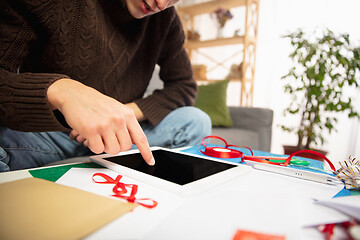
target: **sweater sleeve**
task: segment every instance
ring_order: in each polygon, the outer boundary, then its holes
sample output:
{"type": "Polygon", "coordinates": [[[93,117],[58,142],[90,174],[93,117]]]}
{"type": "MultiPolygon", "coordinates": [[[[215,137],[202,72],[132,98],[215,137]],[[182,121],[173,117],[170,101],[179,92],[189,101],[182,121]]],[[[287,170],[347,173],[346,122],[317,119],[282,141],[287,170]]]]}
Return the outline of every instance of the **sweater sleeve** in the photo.
{"type": "Polygon", "coordinates": [[[159,56],[158,63],[160,67],[160,78],[164,83],[164,88],[160,90],[156,90],[153,94],[143,99],[139,99],[135,101],[146,117],[152,125],[158,124],[165,116],[175,109],[180,107],[193,105],[197,94],[197,84],[194,79],[190,61],[188,55],[183,46],[185,37],[180,20],[174,9],[174,16],[171,22],[171,24],[159,56]]]}
{"type": "Polygon", "coordinates": [[[32,41],[36,41],[36,36],[35,32],[29,24],[15,11],[5,3],[0,14],[0,125],[16,130],[25,131],[53,131],[57,130],[62,131],[69,130],[61,125],[55,116],[47,99],[47,89],[53,82],[61,78],[69,78],[63,74],[41,73],[20,73],[19,70],[23,65],[30,48],[32,41]]]}

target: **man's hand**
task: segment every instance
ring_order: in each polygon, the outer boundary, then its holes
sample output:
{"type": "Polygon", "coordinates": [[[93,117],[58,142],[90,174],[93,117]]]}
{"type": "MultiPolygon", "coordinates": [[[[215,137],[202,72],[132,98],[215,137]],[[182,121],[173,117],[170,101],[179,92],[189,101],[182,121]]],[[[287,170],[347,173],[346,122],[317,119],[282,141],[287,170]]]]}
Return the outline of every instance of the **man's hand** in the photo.
{"type": "Polygon", "coordinates": [[[155,163],[148,143],[146,137],[137,120],[134,112],[131,108],[103,94],[92,88],[88,87],[81,83],[70,79],[60,79],[52,84],[48,89],[47,95],[49,103],[52,105],[53,109],[58,109],[64,116],[68,124],[73,130],[69,136],[75,138],[80,142],[83,142],[93,152],[99,154],[103,152],[114,155],[122,151],[127,151],[132,147],[132,143],[136,144],[145,161],[151,166],[155,163]]]}

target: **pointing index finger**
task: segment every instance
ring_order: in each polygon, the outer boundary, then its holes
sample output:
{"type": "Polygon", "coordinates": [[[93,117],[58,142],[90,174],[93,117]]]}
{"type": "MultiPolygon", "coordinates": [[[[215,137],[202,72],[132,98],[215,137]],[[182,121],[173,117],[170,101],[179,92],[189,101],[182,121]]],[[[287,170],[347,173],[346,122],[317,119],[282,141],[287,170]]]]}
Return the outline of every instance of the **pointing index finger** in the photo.
{"type": "Polygon", "coordinates": [[[153,156],[149,145],[145,134],[142,130],[142,129],[136,119],[135,121],[131,121],[128,125],[128,130],[132,139],[133,143],[137,146],[143,158],[147,163],[148,165],[152,166],[156,163],[153,156]]]}

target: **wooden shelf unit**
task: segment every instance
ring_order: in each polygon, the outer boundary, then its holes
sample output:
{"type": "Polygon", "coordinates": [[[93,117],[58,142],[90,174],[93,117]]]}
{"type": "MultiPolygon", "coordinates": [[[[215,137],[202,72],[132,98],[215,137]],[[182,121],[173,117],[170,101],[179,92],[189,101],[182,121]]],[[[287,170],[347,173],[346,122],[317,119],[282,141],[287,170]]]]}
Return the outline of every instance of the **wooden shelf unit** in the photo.
{"type": "Polygon", "coordinates": [[[193,49],[211,47],[222,46],[226,45],[243,44],[244,42],[244,37],[240,36],[236,36],[238,37],[227,38],[211,39],[212,40],[200,41],[189,40],[184,44],[185,48],[189,49],[193,49]]]}
{"type": "Polygon", "coordinates": [[[187,40],[184,45],[188,52],[191,60],[192,51],[202,48],[226,46],[227,45],[236,45],[238,44],[243,45],[243,54],[241,76],[241,87],[240,106],[252,106],[253,99],[254,79],[255,68],[256,46],[258,24],[259,6],[259,0],[213,0],[184,7],[180,7],[177,9],[186,34],[188,30],[194,31],[194,18],[198,15],[213,13],[217,8],[221,7],[225,9],[229,9],[237,7],[245,7],[245,27],[244,25],[245,33],[243,36],[236,36],[228,38],[221,38],[202,41],[187,40]]]}

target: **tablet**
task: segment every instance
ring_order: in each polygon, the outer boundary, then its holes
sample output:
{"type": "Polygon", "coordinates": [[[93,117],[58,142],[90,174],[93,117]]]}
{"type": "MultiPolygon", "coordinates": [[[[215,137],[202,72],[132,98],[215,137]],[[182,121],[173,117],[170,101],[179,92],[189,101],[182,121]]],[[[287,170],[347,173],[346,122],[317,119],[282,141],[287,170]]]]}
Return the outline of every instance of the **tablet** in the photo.
{"type": "Polygon", "coordinates": [[[243,165],[210,158],[197,155],[159,147],[153,147],[151,148],[155,161],[155,166],[149,166],[143,159],[138,150],[133,150],[115,155],[102,154],[89,157],[91,161],[124,175],[173,193],[183,196],[192,195],[199,192],[216,186],[232,179],[249,171],[251,167],[243,165]]]}

